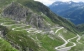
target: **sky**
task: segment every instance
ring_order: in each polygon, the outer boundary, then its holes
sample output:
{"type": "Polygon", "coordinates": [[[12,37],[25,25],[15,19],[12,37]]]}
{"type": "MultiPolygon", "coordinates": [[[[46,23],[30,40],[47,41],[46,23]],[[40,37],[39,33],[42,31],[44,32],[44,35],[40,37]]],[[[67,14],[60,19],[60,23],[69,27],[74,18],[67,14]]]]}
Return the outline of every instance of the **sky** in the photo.
{"type": "Polygon", "coordinates": [[[38,1],[48,6],[52,4],[53,2],[60,1],[66,2],[67,1],[71,1],[78,2],[82,2],[80,1],[84,2],[84,0],[36,0],[34,1],[38,1]]]}

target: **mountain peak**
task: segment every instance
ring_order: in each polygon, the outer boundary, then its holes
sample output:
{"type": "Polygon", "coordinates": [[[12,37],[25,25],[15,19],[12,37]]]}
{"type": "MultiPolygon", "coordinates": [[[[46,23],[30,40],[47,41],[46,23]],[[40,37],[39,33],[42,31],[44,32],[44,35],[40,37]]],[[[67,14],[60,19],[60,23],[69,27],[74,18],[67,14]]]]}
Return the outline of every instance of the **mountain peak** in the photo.
{"type": "Polygon", "coordinates": [[[53,5],[64,4],[69,4],[74,3],[76,2],[70,1],[65,2],[61,1],[57,1],[52,4],[53,5]]]}
{"type": "Polygon", "coordinates": [[[75,1],[62,2],[62,1],[58,1],[49,6],[52,11],[61,16],[67,18],[68,17],[68,19],[70,19],[71,21],[74,22],[75,24],[80,24],[80,23],[83,23],[84,21],[82,20],[84,15],[83,14],[84,13],[83,10],[84,10],[84,2],[75,2],[75,1]],[[78,19],[80,22],[78,22],[78,19]],[[72,17],[74,17],[73,19],[72,17]],[[71,18],[72,18],[72,19],[71,18]],[[81,18],[82,18],[82,19],[81,18]]]}
{"type": "Polygon", "coordinates": [[[51,5],[60,4],[80,4],[78,3],[83,4],[84,2],[80,2],[70,1],[57,1],[55,2],[51,5]]]}

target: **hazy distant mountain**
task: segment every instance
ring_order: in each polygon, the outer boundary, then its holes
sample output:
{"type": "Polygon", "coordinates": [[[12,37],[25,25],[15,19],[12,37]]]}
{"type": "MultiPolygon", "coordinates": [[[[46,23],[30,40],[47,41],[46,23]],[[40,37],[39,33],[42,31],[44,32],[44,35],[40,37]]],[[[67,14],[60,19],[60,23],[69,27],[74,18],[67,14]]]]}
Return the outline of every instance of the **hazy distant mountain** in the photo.
{"type": "Polygon", "coordinates": [[[84,3],[82,2],[72,2],[74,1],[65,2],[57,1],[59,2],[54,2],[53,4],[49,6],[52,11],[57,14],[63,17],[65,17],[65,18],[70,20],[76,24],[79,24],[84,23],[84,3]]]}

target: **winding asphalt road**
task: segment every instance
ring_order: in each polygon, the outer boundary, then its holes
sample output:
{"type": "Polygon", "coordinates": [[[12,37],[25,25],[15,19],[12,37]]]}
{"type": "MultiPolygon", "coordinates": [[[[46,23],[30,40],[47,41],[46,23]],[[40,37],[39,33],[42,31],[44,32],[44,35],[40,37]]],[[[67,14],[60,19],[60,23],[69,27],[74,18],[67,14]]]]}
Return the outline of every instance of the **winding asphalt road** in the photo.
{"type": "MultiPolygon", "coordinates": [[[[78,39],[76,41],[81,44],[79,41],[81,38],[77,33],[77,36],[74,37],[67,40],[65,40],[63,36],[61,34],[57,35],[65,42],[64,44],[54,48],[58,51],[67,51],[71,49],[71,48],[76,46],[76,43],[70,41],[76,38],[78,39]],[[73,44],[72,46],[66,47],[66,46],[69,42],[73,44]]],[[[56,33],[60,30],[64,28],[62,27],[57,30],[56,30],[55,34],[56,33]]]]}
{"type": "MultiPolygon", "coordinates": [[[[71,49],[72,47],[76,46],[76,43],[70,41],[72,40],[76,38],[78,39],[76,41],[81,44],[82,44],[82,43],[78,41],[82,38],[77,34],[78,35],[74,37],[67,40],[63,38],[65,37],[62,36],[62,34],[57,35],[65,42],[64,44],[54,48],[58,51],[67,51],[71,49]],[[66,46],[69,42],[73,44],[72,46],[66,47],[66,46]]],[[[12,30],[18,31],[22,31],[20,30],[15,30],[18,28],[25,27],[23,26],[20,27],[12,28],[12,30]]],[[[54,32],[56,33],[64,28],[65,27],[62,27],[57,30],[54,32]]],[[[13,26],[11,25],[4,25],[2,22],[1,25],[6,26],[13,26]]],[[[27,29],[22,29],[25,30],[27,29]]],[[[26,24],[26,26],[27,26],[27,25],[26,24]]],[[[27,30],[27,32],[28,32],[28,31],[27,30]]]]}

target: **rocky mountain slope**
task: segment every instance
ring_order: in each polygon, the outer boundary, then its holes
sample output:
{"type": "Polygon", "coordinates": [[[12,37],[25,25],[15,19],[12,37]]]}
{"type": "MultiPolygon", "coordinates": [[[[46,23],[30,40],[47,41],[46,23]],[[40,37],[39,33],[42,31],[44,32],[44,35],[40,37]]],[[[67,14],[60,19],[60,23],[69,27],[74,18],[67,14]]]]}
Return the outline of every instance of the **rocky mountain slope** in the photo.
{"type": "Polygon", "coordinates": [[[84,14],[84,5],[83,7],[84,3],[82,2],[72,2],[74,1],[65,2],[57,1],[59,2],[55,2],[51,5],[49,7],[53,12],[65,18],[70,20],[74,23],[76,24],[80,24],[84,23],[83,16],[84,16],[83,12],[84,14]]]}
{"type": "Polygon", "coordinates": [[[84,44],[79,44],[82,43],[84,43],[83,41],[84,39],[81,35],[78,35],[79,33],[76,28],[74,24],[67,20],[55,14],[47,7],[41,3],[36,1],[30,0],[10,0],[6,1],[8,0],[0,0],[0,4],[4,3],[3,2],[4,1],[5,4],[1,5],[3,6],[0,6],[1,10],[0,15],[0,26],[1,24],[0,29],[0,51],[60,51],[64,50],[77,51],[77,50],[79,51],[84,50],[84,44]],[[58,50],[57,46],[60,46],[59,50],[58,50]],[[61,46],[62,44],[66,44],[62,46],[61,46]],[[66,41],[67,43],[64,42],[66,41]],[[69,48],[68,50],[66,49],[69,48]],[[80,43],[78,43],[79,41],[80,43]],[[75,43],[75,47],[74,45],[75,43]]]}

